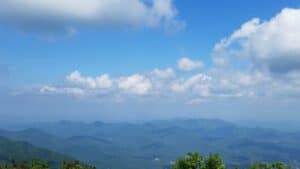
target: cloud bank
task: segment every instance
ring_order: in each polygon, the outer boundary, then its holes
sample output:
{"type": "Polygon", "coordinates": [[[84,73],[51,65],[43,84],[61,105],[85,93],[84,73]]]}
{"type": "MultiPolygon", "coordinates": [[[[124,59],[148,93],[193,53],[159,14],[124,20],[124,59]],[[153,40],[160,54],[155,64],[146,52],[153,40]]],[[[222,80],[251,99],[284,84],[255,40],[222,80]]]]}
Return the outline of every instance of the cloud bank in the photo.
{"type": "MultiPolygon", "coordinates": [[[[155,68],[146,72],[136,72],[132,74],[117,76],[112,76],[106,73],[100,75],[95,77],[83,74],[76,70],[65,76],[65,81],[58,84],[46,84],[39,87],[34,91],[41,95],[63,95],[81,97],[87,100],[106,100],[119,102],[128,98],[138,100],[147,100],[152,99],[154,102],[163,98],[176,101],[183,102],[189,105],[204,104],[208,102],[222,99],[229,100],[233,98],[246,99],[266,99],[289,100],[300,100],[300,10],[296,9],[286,8],[270,19],[265,21],[258,18],[251,19],[243,24],[236,30],[232,34],[216,43],[212,52],[213,65],[202,70],[204,64],[201,60],[184,57],[174,62],[175,67],[159,68],[155,68]]],[[[164,11],[171,8],[172,1],[153,1],[152,7],[143,3],[145,1],[137,1],[129,0],[127,1],[107,1],[106,5],[113,3],[136,3],[142,5],[144,10],[154,10],[156,4],[161,7],[156,11],[164,11]]],[[[104,3],[105,1],[87,1],[90,3],[104,3]]],[[[79,15],[82,17],[86,15],[86,11],[81,11],[79,15]]],[[[164,16],[167,12],[163,12],[159,15],[164,16]]],[[[35,2],[32,0],[25,3],[35,2]]],[[[78,3],[83,1],[73,1],[78,3]]]]}
{"type": "Polygon", "coordinates": [[[78,88],[89,95],[98,96],[99,93],[106,93],[105,97],[117,98],[135,96],[143,96],[138,98],[160,98],[167,95],[171,98],[177,98],[191,105],[204,103],[207,101],[213,101],[217,99],[240,98],[248,98],[295,99],[300,99],[300,13],[300,9],[296,9],[286,8],[269,20],[263,21],[259,18],[255,18],[248,21],[230,35],[216,44],[212,53],[212,59],[215,64],[209,68],[201,70],[204,65],[200,60],[194,60],[184,57],[177,61],[177,72],[172,68],[161,69],[155,68],[151,71],[144,73],[139,73],[118,77],[111,77],[106,74],[101,75],[98,77],[84,77],[77,70],[66,77],[67,84],[61,85],[61,89],[57,90],[55,85],[55,90],[48,86],[41,91],[65,93],[81,93],[74,89],[77,92],[73,92],[70,88],[74,87],[78,88]],[[193,71],[187,74],[183,74],[182,71],[193,71]]]}
{"type": "Polygon", "coordinates": [[[172,0],[152,0],[148,1],[140,0],[62,0],[58,1],[46,0],[28,0],[24,1],[16,0],[0,0],[0,22],[7,24],[13,25],[25,31],[32,31],[40,33],[49,34],[63,33],[72,34],[76,33],[78,28],[83,27],[101,28],[106,27],[142,27],[155,28],[162,27],[165,29],[171,28],[172,30],[181,29],[184,23],[176,19],[177,11],[172,0]]]}

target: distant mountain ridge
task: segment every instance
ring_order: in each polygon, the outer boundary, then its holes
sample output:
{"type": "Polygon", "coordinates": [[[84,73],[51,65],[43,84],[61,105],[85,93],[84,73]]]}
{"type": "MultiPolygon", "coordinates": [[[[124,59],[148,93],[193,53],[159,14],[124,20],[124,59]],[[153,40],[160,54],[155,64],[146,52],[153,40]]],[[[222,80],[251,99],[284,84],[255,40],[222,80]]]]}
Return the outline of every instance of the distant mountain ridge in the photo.
{"type": "Polygon", "coordinates": [[[143,123],[113,123],[97,122],[89,123],[65,121],[54,123],[46,123],[27,127],[31,128],[36,127],[32,129],[11,132],[9,131],[0,131],[0,135],[19,140],[24,140],[36,145],[52,150],[71,155],[78,159],[82,160],[95,165],[100,169],[105,168],[136,169],[143,168],[160,168],[169,164],[171,160],[175,159],[189,151],[198,151],[207,154],[214,152],[219,152],[230,165],[239,164],[243,166],[255,161],[274,161],[278,160],[288,162],[300,161],[300,133],[287,133],[271,129],[242,127],[238,125],[219,120],[194,119],[180,120],[154,121],[143,123]]]}

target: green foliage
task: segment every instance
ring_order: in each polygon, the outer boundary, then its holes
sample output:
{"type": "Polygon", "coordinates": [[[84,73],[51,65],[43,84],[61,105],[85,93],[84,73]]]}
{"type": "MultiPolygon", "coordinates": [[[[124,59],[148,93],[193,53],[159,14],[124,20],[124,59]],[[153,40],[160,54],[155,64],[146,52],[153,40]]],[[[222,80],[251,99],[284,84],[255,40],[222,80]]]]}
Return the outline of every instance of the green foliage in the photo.
{"type": "MultiPolygon", "coordinates": [[[[172,166],[172,169],[226,169],[226,167],[221,157],[217,154],[210,154],[207,158],[197,153],[193,153],[189,152],[185,157],[177,159],[172,166]]],[[[285,164],[281,162],[265,163],[258,162],[253,164],[248,168],[251,169],[290,169],[290,166],[285,164]]],[[[236,166],[233,168],[238,169],[240,167],[236,166]]]]}
{"type": "Polygon", "coordinates": [[[32,162],[31,169],[49,169],[49,167],[48,163],[43,161],[37,160],[33,160],[32,162]]]}
{"type": "Polygon", "coordinates": [[[202,165],[203,161],[203,157],[199,154],[198,153],[194,153],[190,152],[191,153],[188,153],[186,157],[180,158],[177,160],[173,166],[173,169],[200,169],[202,165]]]}
{"type": "Polygon", "coordinates": [[[226,168],[224,163],[220,156],[217,154],[212,154],[205,160],[205,164],[204,169],[224,169],[226,168]]]}
{"type": "Polygon", "coordinates": [[[199,154],[194,152],[195,153],[189,152],[186,157],[180,158],[172,165],[173,169],[225,169],[225,165],[223,162],[223,161],[218,154],[212,154],[207,158],[206,158],[199,154]]]}
{"type": "MultiPolygon", "coordinates": [[[[7,164],[0,166],[0,169],[50,169],[48,163],[44,161],[38,160],[33,160],[30,162],[25,161],[17,162],[13,160],[9,163],[11,164],[7,164]]],[[[82,164],[78,161],[63,161],[62,165],[61,165],[60,169],[96,169],[96,167],[83,164],[82,164]]]]}
{"type": "Polygon", "coordinates": [[[252,164],[249,169],[290,169],[290,166],[287,165],[281,162],[268,163],[264,163],[258,162],[253,164],[252,164]]]}
{"type": "Polygon", "coordinates": [[[96,169],[96,167],[87,165],[82,164],[81,165],[79,161],[71,161],[67,162],[65,160],[62,165],[61,169],[96,169]]]}
{"type": "MultiPolygon", "coordinates": [[[[207,157],[205,157],[195,152],[189,152],[185,157],[177,159],[172,166],[172,169],[226,169],[225,165],[221,157],[217,154],[211,154],[207,157]]],[[[0,169],[51,169],[46,161],[38,160],[33,160],[29,162],[27,161],[21,161],[17,162],[13,159],[9,164],[1,165],[0,164],[0,169]]],[[[249,166],[248,169],[291,169],[291,167],[281,162],[266,163],[258,162],[249,166]]],[[[80,162],[76,160],[77,161],[63,161],[61,165],[60,169],[96,169],[96,167],[80,163],[80,162]]],[[[235,165],[234,169],[239,169],[239,167],[235,165]]]]}
{"type": "Polygon", "coordinates": [[[25,161],[15,162],[17,161],[13,160],[9,163],[11,164],[7,164],[0,166],[0,169],[49,169],[49,166],[47,162],[39,160],[32,160],[31,162],[25,161]]]}

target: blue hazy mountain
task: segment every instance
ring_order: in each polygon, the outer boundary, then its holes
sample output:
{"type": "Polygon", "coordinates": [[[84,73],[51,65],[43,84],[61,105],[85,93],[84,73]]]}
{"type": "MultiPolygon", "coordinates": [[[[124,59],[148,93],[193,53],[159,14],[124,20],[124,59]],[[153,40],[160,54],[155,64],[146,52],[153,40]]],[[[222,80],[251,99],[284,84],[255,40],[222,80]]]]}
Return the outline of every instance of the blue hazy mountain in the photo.
{"type": "Polygon", "coordinates": [[[290,133],[278,131],[271,129],[242,127],[237,125],[219,120],[209,120],[200,119],[196,120],[181,120],[155,121],[143,123],[109,123],[99,122],[89,123],[65,121],[54,123],[42,123],[31,126],[27,129],[19,131],[9,131],[1,130],[0,135],[13,139],[26,141],[32,144],[52,150],[71,155],[76,158],[96,165],[100,168],[118,168],[122,169],[147,168],[158,168],[169,165],[170,161],[182,156],[189,151],[198,151],[207,154],[217,152],[223,156],[230,166],[237,164],[244,166],[252,162],[259,161],[275,161],[279,160],[284,162],[293,163],[300,160],[300,133],[290,133]]]}

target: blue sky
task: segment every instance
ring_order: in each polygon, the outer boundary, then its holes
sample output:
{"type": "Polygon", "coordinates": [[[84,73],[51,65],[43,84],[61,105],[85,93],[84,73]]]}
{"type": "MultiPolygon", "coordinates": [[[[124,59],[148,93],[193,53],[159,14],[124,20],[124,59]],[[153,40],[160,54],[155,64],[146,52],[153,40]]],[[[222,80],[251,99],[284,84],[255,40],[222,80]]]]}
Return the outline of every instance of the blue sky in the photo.
{"type": "Polygon", "coordinates": [[[273,112],[280,119],[283,115],[286,119],[297,117],[297,109],[285,115],[286,108],[295,107],[299,102],[300,91],[299,76],[300,46],[295,43],[300,31],[299,2],[295,0],[211,1],[212,0],[192,1],[150,0],[146,2],[141,0],[107,3],[102,13],[101,1],[94,0],[84,1],[77,0],[71,5],[69,1],[40,3],[34,0],[22,3],[13,0],[0,2],[0,37],[0,75],[1,99],[6,101],[0,113],[8,118],[40,115],[41,120],[50,119],[57,120],[71,117],[91,119],[95,118],[118,119],[126,118],[131,119],[191,117],[206,117],[230,119],[234,117],[238,119],[243,117],[254,119],[259,115],[266,120],[273,112]],[[155,113],[148,111],[154,105],[159,105],[155,113]],[[254,44],[262,43],[265,48],[261,49],[254,44]],[[90,105],[89,115],[85,111],[86,105],[90,105]],[[279,100],[285,102],[272,107],[279,100]],[[234,104],[234,111],[226,104],[234,104]],[[24,105],[22,110],[13,105],[24,105]],[[291,32],[292,36],[282,33],[287,31],[291,32]],[[268,37],[266,42],[258,37],[268,37]],[[270,52],[274,48],[278,49],[277,53],[270,52]],[[25,5],[29,10],[18,8],[25,5]],[[253,111],[253,105],[260,105],[253,111]],[[106,14],[105,8],[112,9],[106,14]],[[272,28],[275,23],[279,29],[272,28]],[[241,26],[247,23],[244,30],[241,26]],[[261,20],[251,20],[257,17],[261,20]],[[234,31],[239,32],[234,36],[234,31]],[[220,108],[213,106],[218,104],[220,108]],[[220,46],[217,50],[216,45],[220,46]]]}

